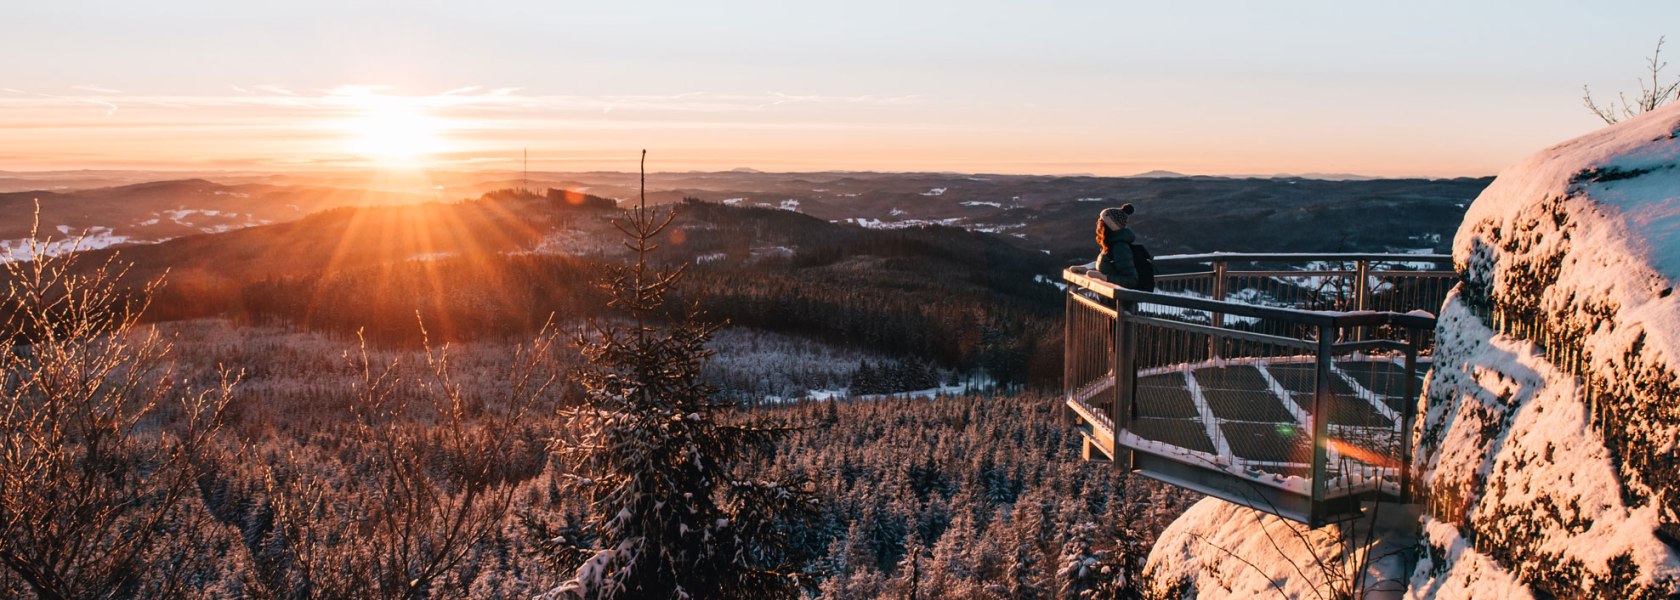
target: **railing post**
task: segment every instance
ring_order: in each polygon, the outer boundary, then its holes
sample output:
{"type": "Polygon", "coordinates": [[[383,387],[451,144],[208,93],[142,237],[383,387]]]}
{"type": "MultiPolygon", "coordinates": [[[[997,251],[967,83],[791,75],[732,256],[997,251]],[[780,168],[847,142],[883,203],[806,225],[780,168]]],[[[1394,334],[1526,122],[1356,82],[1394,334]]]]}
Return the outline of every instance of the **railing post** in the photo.
{"type": "MultiPolygon", "coordinates": [[[[1370,309],[1370,283],[1369,279],[1370,265],[1369,260],[1361,259],[1356,262],[1355,284],[1354,291],[1355,296],[1354,301],[1355,306],[1354,310],[1365,311],[1370,309]]],[[[1363,341],[1366,337],[1367,326],[1362,325],[1355,328],[1354,336],[1356,340],[1363,341]]]]}
{"type": "Polygon", "coordinates": [[[1359,259],[1356,264],[1355,310],[1362,311],[1369,310],[1370,296],[1370,284],[1369,280],[1370,264],[1367,259],[1359,259]]]}
{"type": "Polygon", "coordinates": [[[1074,286],[1069,284],[1064,297],[1065,306],[1064,311],[1064,396],[1059,409],[1059,414],[1069,427],[1077,425],[1077,418],[1067,403],[1073,399],[1076,383],[1075,379],[1076,361],[1076,343],[1074,339],[1075,331],[1072,323],[1075,313],[1075,302],[1072,296],[1077,293],[1074,286]]]}
{"type": "Polygon", "coordinates": [[[1115,303],[1116,315],[1116,336],[1114,370],[1116,397],[1112,405],[1110,418],[1114,428],[1113,457],[1116,469],[1124,473],[1131,469],[1130,451],[1125,450],[1120,440],[1122,432],[1131,431],[1135,400],[1135,365],[1136,357],[1134,325],[1127,310],[1127,303],[1117,299],[1115,303]]]}
{"type": "Polygon", "coordinates": [[[1404,402],[1402,406],[1402,416],[1398,440],[1400,445],[1399,501],[1403,505],[1412,503],[1411,477],[1413,444],[1412,434],[1418,406],[1421,400],[1419,387],[1417,383],[1417,357],[1422,336],[1420,331],[1408,328],[1408,345],[1405,357],[1405,381],[1402,387],[1404,402]]]}
{"type": "MultiPolygon", "coordinates": [[[[1227,262],[1223,260],[1213,260],[1212,264],[1213,270],[1212,289],[1210,295],[1215,301],[1225,301],[1227,292],[1227,262]]],[[[1209,336],[1209,359],[1216,359],[1220,357],[1218,338],[1209,336]]],[[[1223,313],[1216,312],[1211,314],[1211,326],[1218,328],[1223,328],[1224,317],[1223,313]]]]}
{"type": "Polygon", "coordinates": [[[1318,330],[1316,372],[1311,420],[1313,443],[1313,455],[1311,467],[1311,493],[1312,505],[1310,525],[1316,527],[1321,525],[1319,511],[1325,496],[1327,466],[1328,418],[1327,412],[1335,399],[1330,383],[1332,377],[1331,364],[1336,328],[1332,325],[1321,325],[1318,330]]]}

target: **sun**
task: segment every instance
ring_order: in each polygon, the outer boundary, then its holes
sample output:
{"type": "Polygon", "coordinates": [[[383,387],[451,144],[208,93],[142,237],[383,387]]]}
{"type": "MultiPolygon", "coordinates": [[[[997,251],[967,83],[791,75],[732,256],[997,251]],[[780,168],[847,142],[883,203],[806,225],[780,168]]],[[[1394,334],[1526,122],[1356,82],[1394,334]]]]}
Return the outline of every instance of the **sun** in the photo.
{"type": "Polygon", "coordinates": [[[381,164],[397,166],[414,166],[428,161],[433,155],[446,150],[443,134],[445,128],[442,121],[429,114],[420,106],[396,98],[378,97],[363,98],[358,115],[345,124],[349,138],[349,151],[381,164]]]}

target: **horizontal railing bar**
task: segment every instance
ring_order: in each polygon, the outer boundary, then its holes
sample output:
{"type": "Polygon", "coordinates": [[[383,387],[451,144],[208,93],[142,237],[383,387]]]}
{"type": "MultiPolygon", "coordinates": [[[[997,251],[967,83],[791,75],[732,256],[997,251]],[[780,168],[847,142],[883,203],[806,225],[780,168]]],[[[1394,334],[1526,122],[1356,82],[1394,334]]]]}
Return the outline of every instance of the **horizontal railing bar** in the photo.
{"type": "Polygon", "coordinates": [[[1226,275],[1231,276],[1278,277],[1327,276],[1354,276],[1358,271],[1349,270],[1227,270],[1226,275]]]}
{"type": "Polygon", "coordinates": [[[1361,311],[1359,312],[1349,312],[1329,313],[1337,326],[1346,327],[1390,325],[1422,330],[1433,330],[1436,325],[1437,320],[1435,316],[1425,311],[1409,313],[1361,311]]]}
{"type": "Polygon", "coordinates": [[[1119,287],[1109,282],[1097,280],[1070,270],[1064,270],[1064,279],[1070,283],[1088,289],[1105,297],[1135,302],[1158,304],[1218,312],[1234,315],[1287,321],[1306,324],[1332,326],[1334,322],[1329,314],[1317,312],[1283,308],[1265,307],[1233,302],[1211,300],[1161,293],[1137,291],[1119,287]]]}
{"type": "MultiPolygon", "coordinates": [[[[1358,271],[1352,270],[1227,270],[1226,275],[1231,276],[1274,277],[1338,276],[1356,276],[1358,271]]],[[[1457,271],[1371,271],[1366,274],[1375,277],[1387,276],[1406,277],[1451,278],[1458,277],[1457,271]]],[[[1158,276],[1157,281],[1164,279],[1158,276]]]]}
{"type": "Polygon", "coordinates": [[[1214,253],[1170,255],[1153,257],[1155,263],[1205,262],[1222,261],[1230,262],[1239,261],[1311,261],[1316,260],[1335,261],[1339,260],[1350,261],[1433,262],[1450,262],[1453,256],[1442,254],[1343,253],[1244,253],[1216,252],[1214,253]]]}
{"type": "Polygon", "coordinates": [[[1259,306],[1235,302],[1212,300],[1168,294],[1143,292],[1117,287],[1112,293],[1114,298],[1132,302],[1156,304],[1216,312],[1231,315],[1270,319],[1301,324],[1334,326],[1333,318],[1329,313],[1283,308],[1259,306]]]}
{"type": "Polygon", "coordinates": [[[1324,326],[1395,325],[1419,329],[1433,329],[1435,322],[1433,315],[1428,316],[1388,312],[1364,312],[1350,313],[1331,311],[1313,311],[1252,305],[1244,303],[1206,299],[1163,293],[1131,290],[1064,269],[1064,280],[1108,298],[1126,301],[1194,309],[1233,315],[1277,320],[1307,325],[1324,326]]]}
{"type": "Polygon", "coordinates": [[[1412,347],[1408,343],[1393,340],[1368,340],[1364,341],[1339,343],[1332,346],[1333,351],[1339,352],[1346,351],[1356,351],[1373,349],[1378,350],[1391,350],[1404,352],[1412,347]]]}
{"type": "Polygon", "coordinates": [[[1079,294],[1071,292],[1069,292],[1075,299],[1088,308],[1101,313],[1110,318],[1118,318],[1117,311],[1110,307],[1105,306],[1096,301],[1079,294]]]}
{"type": "Polygon", "coordinates": [[[1155,277],[1156,282],[1210,277],[1216,274],[1212,271],[1200,271],[1196,272],[1180,273],[1157,274],[1155,277]]]}
{"type": "Polygon", "coordinates": [[[1441,278],[1455,278],[1460,275],[1455,271],[1449,270],[1443,271],[1439,270],[1397,271],[1390,270],[1388,271],[1369,271],[1368,275],[1380,277],[1381,276],[1418,277],[1441,278]]]}
{"type": "MultiPolygon", "coordinates": [[[[1229,276],[1280,277],[1309,276],[1352,276],[1357,274],[1357,270],[1246,270],[1230,269],[1225,272],[1229,276]]],[[[1410,277],[1451,278],[1459,276],[1456,271],[1448,270],[1386,270],[1382,271],[1370,271],[1366,274],[1374,277],[1387,276],[1410,277]]],[[[1201,270],[1200,272],[1184,273],[1159,274],[1154,278],[1158,282],[1214,276],[1215,272],[1201,270]]]]}
{"type": "Polygon", "coordinates": [[[1299,339],[1211,326],[1138,315],[1127,316],[1127,320],[1142,324],[1179,330],[1261,343],[1274,344],[1308,350],[1316,349],[1316,343],[1299,339]]]}

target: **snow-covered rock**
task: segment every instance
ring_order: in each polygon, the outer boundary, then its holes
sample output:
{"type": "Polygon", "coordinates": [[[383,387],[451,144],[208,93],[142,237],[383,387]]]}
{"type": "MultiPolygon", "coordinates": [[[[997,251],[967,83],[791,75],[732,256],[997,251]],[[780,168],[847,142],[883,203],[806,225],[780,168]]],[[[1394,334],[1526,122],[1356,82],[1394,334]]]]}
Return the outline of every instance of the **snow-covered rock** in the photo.
{"type": "Polygon", "coordinates": [[[1423,553],[1412,579],[1412,597],[1512,597],[1577,596],[1617,598],[1667,597],[1680,581],[1680,556],[1657,537],[1661,509],[1651,502],[1630,502],[1600,427],[1592,424],[1583,389],[1574,376],[1551,362],[1534,343],[1495,333],[1456,293],[1450,296],[1439,320],[1436,359],[1430,377],[1418,448],[1420,495],[1425,502],[1423,553]]]}
{"type": "MultiPolygon", "coordinates": [[[[1472,204],[1454,242],[1454,261],[1465,281],[1440,308],[1434,355],[1415,434],[1417,491],[1423,513],[1417,524],[1419,552],[1404,593],[1409,598],[1515,598],[1548,597],[1663,598],[1680,596],[1680,299],[1673,292],[1680,275],[1680,103],[1541,151],[1505,170],[1472,204]]],[[[1329,580],[1305,563],[1322,557],[1334,526],[1295,536],[1275,518],[1209,498],[1181,517],[1160,538],[1147,566],[1158,592],[1218,597],[1276,594],[1309,598],[1329,580]]],[[[1360,551],[1361,545],[1342,543],[1342,555],[1360,551]]]]}
{"type": "Polygon", "coordinates": [[[1399,542],[1410,537],[1390,535],[1396,525],[1403,528],[1415,520],[1394,506],[1383,506],[1366,518],[1340,526],[1328,526],[1312,530],[1301,524],[1213,498],[1204,498],[1184,513],[1162,532],[1148,558],[1145,575],[1154,598],[1249,598],[1272,597],[1299,598],[1391,598],[1399,596],[1406,580],[1406,553],[1399,542]]]}
{"type": "Polygon", "coordinates": [[[1544,150],[1505,170],[1472,204],[1454,242],[1454,259],[1465,281],[1443,309],[1416,454],[1426,515],[1426,554],[1413,580],[1414,593],[1483,597],[1491,580],[1506,581],[1510,595],[1640,598],[1680,595],[1680,358],[1680,299],[1672,294],[1680,267],[1680,105],[1674,105],[1544,150]]]}

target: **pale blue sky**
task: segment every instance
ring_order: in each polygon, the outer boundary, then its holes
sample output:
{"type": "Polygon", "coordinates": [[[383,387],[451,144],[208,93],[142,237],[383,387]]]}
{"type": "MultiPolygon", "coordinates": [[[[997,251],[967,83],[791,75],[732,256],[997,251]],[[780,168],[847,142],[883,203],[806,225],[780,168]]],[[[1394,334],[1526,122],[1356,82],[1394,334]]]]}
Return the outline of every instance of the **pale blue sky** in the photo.
{"type": "Polygon", "coordinates": [[[1588,83],[1603,96],[1632,89],[1658,36],[1680,34],[1680,2],[1625,2],[1607,6],[1560,2],[1037,2],[676,3],[432,2],[87,2],[9,2],[0,12],[0,169],[58,166],[280,167],[357,161],[344,152],[342,120],[356,118],[328,101],[346,85],[385,85],[376,91],[443,121],[442,163],[496,165],[519,146],[554,168],[602,168],[632,149],[647,147],[673,168],[852,169],[1124,174],[1159,168],[1199,173],[1328,172],[1440,176],[1489,174],[1526,154],[1599,125],[1580,105],[1580,86],[1588,83]],[[474,86],[451,101],[438,102],[437,94],[474,86]]]}

